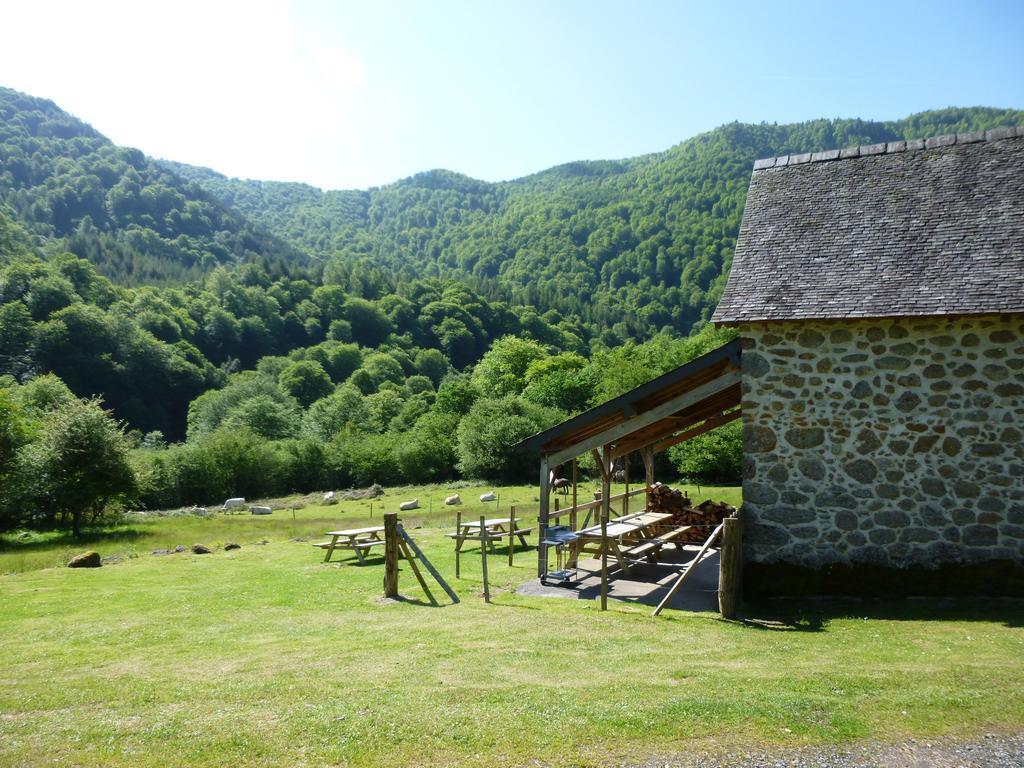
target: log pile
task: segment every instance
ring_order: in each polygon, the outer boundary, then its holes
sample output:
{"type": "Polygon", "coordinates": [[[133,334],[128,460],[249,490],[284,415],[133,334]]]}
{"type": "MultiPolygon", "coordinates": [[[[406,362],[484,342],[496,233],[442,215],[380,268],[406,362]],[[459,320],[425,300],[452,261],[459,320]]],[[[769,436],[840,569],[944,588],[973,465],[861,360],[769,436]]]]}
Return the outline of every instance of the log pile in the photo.
{"type": "Polygon", "coordinates": [[[649,510],[656,512],[667,512],[673,514],[671,526],[688,525],[695,526],[675,540],[684,543],[703,543],[719,523],[736,512],[735,508],[728,504],[707,500],[694,506],[686,494],[664,485],[659,485],[649,491],[649,510]]]}

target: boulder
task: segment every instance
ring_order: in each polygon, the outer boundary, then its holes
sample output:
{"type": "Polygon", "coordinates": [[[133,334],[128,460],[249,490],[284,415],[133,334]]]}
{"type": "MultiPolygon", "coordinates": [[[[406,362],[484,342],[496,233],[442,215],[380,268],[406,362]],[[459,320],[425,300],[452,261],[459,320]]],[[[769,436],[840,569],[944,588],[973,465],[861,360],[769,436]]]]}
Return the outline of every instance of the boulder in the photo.
{"type": "Polygon", "coordinates": [[[88,551],[71,558],[68,563],[68,567],[73,568],[97,568],[102,566],[102,562],[101,557],[98,552],[92,551],[88,551]]]}
{"type": "Polygon", "coordinates": [[[418,499],[413,499],[413,500],[400,503],[399,507],[401,511],[408,511],[420,508],[419,505],[418,499]]]}
{"type": "Polygon", "coordinates": [[[481,495],[479,498],[481,502],[491,502],[497,500],[497,496],[492,490],[481,495]]]}
{"type": "Polygon", "coordinates": [[[223,546],[225,551],[237,550],[241,548],[241,545],[234,543],[228,543],[223,546]]]}
{"type": "Polygon", "coordinates": [[[338,500],[334,491],[331,491],[324,494],[323,499],[323,505],[332,505],[338,503],[338,500]]]}
{"type": "Polygon", "coordinates": [[[192,554],[207,554],[212,553],[212,550],[204,545],[200,544],[194,544],[191,548],[192,554]]]}
{"type": "Polygon", "coordinates": [[[251,506],[250,511],[252,515],[269,515],[273,513],[272,508],[267,506],[251,506]]]}
{"type": "Polygon", "coordinates": [[[167,549],[158,549],[152,551],[151,554],[155,556],[159,556],[171,554],[173,550],[167,549]]]}
{"type": "Polygon", "coordinates": [[[174,548],[174,552],[177,553],[185,552],[186,551],[186,547],[182,545],[178,545],[174,548]]]}
{"type": "Polygon", "coordinates": [[[444,504],[449,506],[452,505],[458,505],[462,503],[461,498],[459,494],[455,494],[445,498],[444,504]]]}

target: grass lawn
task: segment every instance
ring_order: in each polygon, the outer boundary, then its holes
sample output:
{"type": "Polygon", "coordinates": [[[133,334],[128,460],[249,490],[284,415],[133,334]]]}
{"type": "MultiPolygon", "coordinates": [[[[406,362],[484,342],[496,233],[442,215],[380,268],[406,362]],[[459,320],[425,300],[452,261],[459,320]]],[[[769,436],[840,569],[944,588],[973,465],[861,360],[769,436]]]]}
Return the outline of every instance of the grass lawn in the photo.
{"type": "MultiPolygon", "coordinates": [[[[502,548],[488,563],[496,600],[483,604],[476,551],[463,559],[462,580],[455,581],[452,543],[443,537],[454,513],[438,509],[444,488],[391,492],[385,502],[436,492],[434,512],[404,514],[406,526],[463,599],[457,606],[427,607],[410,571],[402,569],[401,589],[411,602],[381,603],[382,566],[323,565],[321,551],[290,539],[370,522],[362,502],[258,517],[154,518],[120,526],[89,546],[127,559],[94,571],[53,567],[81,548],[55,537],[39,537],[0,549],[0,699],[0,765],[517,765],[535,762],[583,766],[700,748],[713,751],[752,744],[803,744],[1020,728],[1024,723],[1024,608],[1014,603],[850,603],[748,613],[744,622],[723,622],[714,615],[669,612],[655,620],[647,609],[614,602],[604,615],[591,602],[519,597],[510,590],[534,575],[535,553],[523,552],[509,569],[502,548]],[[244,545],[235,552],[151,556],[150,549],[230,541],[244,545]]],[[[514,501],[535,510],[534,489],[499,489],[503,511],[514,501]]],[[[736,501],[734,489],[703,489],[715,497],[736,501]]],[[[482,505],[467,503],[463,514],[478,515],[482,505]]],[[[466,501],[485,489],[461,489],[466,501]]]]}

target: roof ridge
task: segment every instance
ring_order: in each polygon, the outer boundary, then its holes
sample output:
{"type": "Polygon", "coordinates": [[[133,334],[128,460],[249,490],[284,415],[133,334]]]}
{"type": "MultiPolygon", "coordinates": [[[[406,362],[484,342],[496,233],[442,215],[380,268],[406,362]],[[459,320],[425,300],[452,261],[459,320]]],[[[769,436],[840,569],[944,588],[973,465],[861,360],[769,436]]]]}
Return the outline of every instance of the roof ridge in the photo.
{"type": "Polygon", "coordinates": [[[754,171],[763,170],[813,162],[820,162],[853,158],[867,156],[937,148],[961,144],[995,141],[1015,137],[1024,137],[1024,126],[994,128],[984,131],[964,132],[933,137],[925,139],[904,140],[857,146],[847,148],[787,155],[755,160],[753,167],[754,171]]]}

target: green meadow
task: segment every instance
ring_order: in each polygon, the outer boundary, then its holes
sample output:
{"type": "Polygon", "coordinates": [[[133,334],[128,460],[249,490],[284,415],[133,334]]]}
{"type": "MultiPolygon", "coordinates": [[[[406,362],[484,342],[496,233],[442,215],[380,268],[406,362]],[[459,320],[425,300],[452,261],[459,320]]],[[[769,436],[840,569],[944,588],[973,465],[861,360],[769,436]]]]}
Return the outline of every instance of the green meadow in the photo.
{"type": "MultiPolygon", "coordinates": [[[[453,509],[441,506],[446,487],[393,488],[381,499],[362,501],[275,511],[272,516],[134,516],[95,535],[84,546],[57,534],[6,537],[0,556],[0,765],[152,766],[598,765],[698,750],[716,752],[752,746],[827,744],[1019,729],[1024,722],[1024,607],[1015,602],[813,602],[747,607],[739,622],[722,621],[717,615],[671,611],[655,619],[645,607],[612,602],[606,614],[590,601],[517,596],[513,589],[535,575],[535,551],[520,551],[509,568],[504,543],[488,561],[494,603],[484,604],[479,554],[471,548],[454,579],[453,509]],[[312,544],[327,530],[378,523],[382,513],[415,496],[425,508],[402,515],[406,528],[461,596],[455,606],[431,583],[440,606],[431,606],[406,566],[401,572],[402,601],[382,601],[382,561],[326,563],[312,544]],[[88,547],[113,560],[98,570],[62,568],[68,557],[88,547]],[[150,553],[196,543],[216,549],[212,555],[150,553]],[[241,543],[239,551],[222,551],[226,542],[241,543]]],[[[512,503],[530,524],[536,516],[536,488],[498,488],[498,505],[476,502],[484,487],[461,487],[464,516],[506,514],[512,503]]],[[[691,488],[691,495],[738,502],[738,488],[691,488]]]]}

